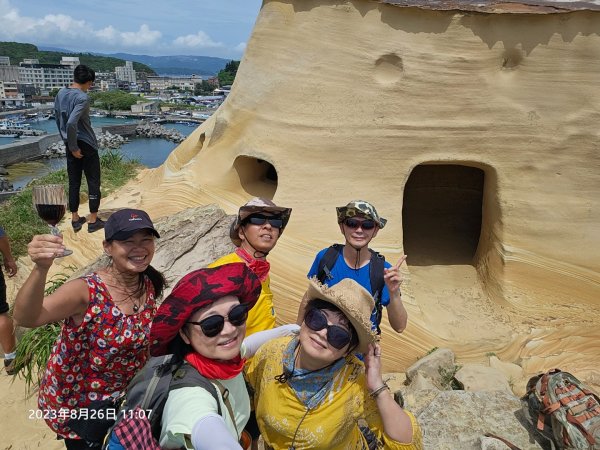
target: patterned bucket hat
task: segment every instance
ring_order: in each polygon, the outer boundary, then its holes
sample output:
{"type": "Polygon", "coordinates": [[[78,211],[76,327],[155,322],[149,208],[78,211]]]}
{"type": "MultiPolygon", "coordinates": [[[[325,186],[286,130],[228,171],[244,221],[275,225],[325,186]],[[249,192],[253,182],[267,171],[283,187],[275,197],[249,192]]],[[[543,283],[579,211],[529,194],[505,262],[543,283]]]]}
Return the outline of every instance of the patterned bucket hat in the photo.
{"type": "Polygon", "coordinates": [[[338,223],[342,223],[347,218],[351,218],[357,216],[364,216],[374,221],[382,230],[387,222],[387,219],[379,216],[374,206],[369,202],[362,200],[354,200],[345,205],[347,206],[336,207],[338,223]]]}
{"type": "Polygon", "coordinates": [[[258,213],[265,212],[280,216],[283,222],[283,226],[280,230],[280,235],[282,234],[289,220],[292,209],[278,206],[272,201],[268,199],[260,197],[255,197],[239,208],[238,215],[230,228],[230,238],[234,244],[238,247],[241,245],[241,240],[238,233],[240,227],[246,218],[253,214],[258,213]]]}
{"type": "Polygon", "coordinates": [[[193,271],[184,276],[176,285],[169,296],[162,302],[152,322],[150,334],[150,352],[152,356],[159,356],[170,353],[169,348],[171,341],[177,336],[179,331],[192,314],[199,309],[212,303],[225,296],[231,295],[237,297],[241,303],[246,303],[251,309],[258,299],[261,291],[261,282],[244,263],[232,263],[213,268],[205,268],[193,271]]]}
{"type": "Polygon", "coordinates": [[[316,277],[309,279],[309,287],[302,299],[300,309],[304,308],[306,313],[306,306],[309,301],[317,299],[323,300],[334,305],[342,311],[345,316],[355,329],[358,336],[358,344],[357,351],[363,353],[368,352],[368,345],[376,341],[376,334],[372,329],[371,314],[375,304],[373,298],[368,291],[354,280],[349,278],[342,279],[340,282],[330,287],[320,283],[316,277]]]}

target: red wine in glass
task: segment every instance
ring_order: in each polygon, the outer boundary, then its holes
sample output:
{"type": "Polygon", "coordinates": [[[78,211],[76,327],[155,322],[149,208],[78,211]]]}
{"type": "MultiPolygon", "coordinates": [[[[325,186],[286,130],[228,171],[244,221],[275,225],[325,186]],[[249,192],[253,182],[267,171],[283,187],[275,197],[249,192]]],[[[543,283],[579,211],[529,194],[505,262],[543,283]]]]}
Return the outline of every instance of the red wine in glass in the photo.
{"type": "Polygon", "coordinates": [[[39,217],[47,223],[52,226],[56,226],[64,216],[66,209],[65,205],[43,204],[36,204],[35,206],[39,217]]]}
{"type": "MultiPolygon", "coordinates": [[[[63,185],[52,184],[50,185],[41,185],[33,187],[32,195],[35,208],[40,218],[46,222],[50,226],[51,234],[57,236],[61,234],[56,225],[61,221],[65,214],[66,210],[66,198],[63,185]]],[[[64,253],[58,257],[67,256],[73,253],[70,249],[65,249],[64,253]]]]}

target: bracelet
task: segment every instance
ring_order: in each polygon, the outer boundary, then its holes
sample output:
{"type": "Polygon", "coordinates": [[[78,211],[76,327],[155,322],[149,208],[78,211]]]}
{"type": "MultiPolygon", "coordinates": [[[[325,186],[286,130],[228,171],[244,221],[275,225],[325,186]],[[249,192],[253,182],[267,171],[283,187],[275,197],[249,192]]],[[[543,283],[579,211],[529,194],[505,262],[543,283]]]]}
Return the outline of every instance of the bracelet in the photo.
{"type": "Polygon", "coordinates": [[[375,398],[382,392],[387,389],[388,391],[389,389],[389,385],[388,387],[387,383],[383,382],[382,386],[370,392],[369,394],[371,398],[375,398]]]}

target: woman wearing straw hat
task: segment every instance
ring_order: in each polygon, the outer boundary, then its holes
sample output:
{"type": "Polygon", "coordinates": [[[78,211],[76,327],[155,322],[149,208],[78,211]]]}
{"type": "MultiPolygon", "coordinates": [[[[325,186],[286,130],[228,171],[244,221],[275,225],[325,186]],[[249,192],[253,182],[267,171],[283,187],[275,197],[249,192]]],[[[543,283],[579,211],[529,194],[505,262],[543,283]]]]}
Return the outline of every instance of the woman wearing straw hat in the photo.
{"type": "Polygon", "coordinates": [[[359,419],[365,419],[374,436],[384,448],[410,450],[423,448],[420,430],[413,415],[403,410],[394,400],[381,375],[381,350],[372,331],[370,318],[374,303],[371,295],[354,280],[345,279],[330,288],[312,279],[300,306],[305,312],[299,335],[275,339],[263,345],[252,359],[247,369],[247,376],[255,392],[255,408],[260,430],[265,441],[265,448],[275,450],[307,448],[321,450],[370,448],[357,423],[359,419]],[[354,352],[365,353],[364,365],[355,357],[354,352]]]}

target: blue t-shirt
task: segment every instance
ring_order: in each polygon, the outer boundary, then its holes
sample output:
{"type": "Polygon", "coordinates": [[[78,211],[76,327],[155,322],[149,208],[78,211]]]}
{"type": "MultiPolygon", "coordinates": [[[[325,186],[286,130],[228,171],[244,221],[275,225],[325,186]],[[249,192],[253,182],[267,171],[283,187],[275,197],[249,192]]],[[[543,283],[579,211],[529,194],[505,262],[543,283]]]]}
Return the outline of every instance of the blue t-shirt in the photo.
{"type": "MultiPolygon", "coordinates": [[[[366,289],[371,294],[370,269],[370,262],[366,265],[357,270],[347,265],[342,252],[339,252],[338,257],[334,266],[331,270],[332,279],[326,279],[324,283],[331,287],[345,278],[353,279],[366,289]]],[[[312,278],[313,276],[317,276],[319,263],[329,248],[325,248],[318,253],[312,265],[308,274],[308,278],[312,278]]],[[[381,296],[381,304],[387,307],[390,301],[388,287],[384,284],[381,296]]],[[[373,329],[376,330],[377,313],[375,308],[371,316],[371,320],[373,324],[373,329]]],[[[385,268],[391,268],[392,265],[386,261],[384,265],[385,268]]]]}

